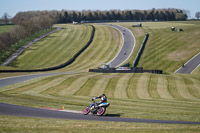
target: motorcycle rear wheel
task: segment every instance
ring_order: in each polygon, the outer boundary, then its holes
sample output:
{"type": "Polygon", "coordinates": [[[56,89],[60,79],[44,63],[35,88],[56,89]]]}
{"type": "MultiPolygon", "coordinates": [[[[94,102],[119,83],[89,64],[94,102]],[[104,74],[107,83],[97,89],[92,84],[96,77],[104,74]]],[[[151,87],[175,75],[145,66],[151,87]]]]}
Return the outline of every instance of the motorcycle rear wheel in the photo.
{"type": "Polygon", "coordinates": [[[106,112],[106,108],[104,107],[100,107],[97,111],[97,115],[100,116],[101,116],[106,112]]]}
{"type": "Polygon", "coordinates": [[[85,115],[89,114],[90,110],[90,108],[88,106],[87,108],[83,110],[83,114],[85,115]]]}

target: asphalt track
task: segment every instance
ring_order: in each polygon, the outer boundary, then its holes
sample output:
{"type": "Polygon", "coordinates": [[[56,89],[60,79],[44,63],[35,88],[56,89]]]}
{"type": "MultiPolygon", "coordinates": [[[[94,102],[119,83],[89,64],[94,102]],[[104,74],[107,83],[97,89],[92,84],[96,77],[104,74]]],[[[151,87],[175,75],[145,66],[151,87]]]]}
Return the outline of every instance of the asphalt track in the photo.
{"type": "Polygon", "coordinates": [[[118,25],[108,24],[100,24],[103,25],[107,25],[112,27],[115,28],[121,32],[123,39],[123,43],[121,49],[117,55],[108,63],[106,63],[110,65],[109,66],[113,68],[117,67],[127,60],[131,55],[134,49],[135,43],[135,38],[131,31],[128,29],[124,27],[118,25]]]}
{"type": "Polygon", "coordinates": [[[20,116],[29,117],[49,118],[60,119],[80,120],[97,121],[103,121],[122,122],[126,122],[145,123],[153,123],[172,124],[200,124],[200,122],[179,121],[160,120],[141,119],[129,118],[122,118],[118,116],[120,115],[110,114],[106,115],[108,116],[103,116],[99,117],[94,115],[85,115],[78,113],[73,113],[61,111],[52,110],[37,108],[28,107],[16,105],[13,105],[4,103],[0,103],[0,115],[20,116]]]}
{"type": "Polygon", "coordinates": [[[184,63],[184,67],[180,67],[175,73],[179,73],[190,74],[200,65],[200,52],[190,60],[185,64],[184,63]]]}
{"type": "Polygon", "coordinates": [[[48,76],[55,75],[68,74],[79,73],[81,72],[61,72],[59,73],[50,73],[40,74],[28,75],[13,77],[8,78],[0,79],[0,88],[11,85],[22,82],[30,80],[37,78],[48,76]]]}

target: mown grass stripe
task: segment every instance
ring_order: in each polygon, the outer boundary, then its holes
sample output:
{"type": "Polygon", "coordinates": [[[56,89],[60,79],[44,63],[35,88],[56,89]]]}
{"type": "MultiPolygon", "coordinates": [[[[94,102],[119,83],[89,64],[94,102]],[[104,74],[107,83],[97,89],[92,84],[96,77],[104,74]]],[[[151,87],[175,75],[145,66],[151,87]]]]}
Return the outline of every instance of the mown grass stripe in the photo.
{"type": "Polygon", "coordinates": [[[108,97],[113,98],[114,98],[114,92],[118,82],[119,78],[118,76],[116,77],[114,77],[110,79],[108,83],[104,92],[108,97]]]}
{"type": "Polygon", "coordinates": [[[150,76],[148,90],[149,94],[151,98],[159,99],[160,97],[160,96],[157,89],[158,78],[157,75],[151,74],[150,76]]]}
{"type": "Polygon", "coordinates": [[[191,93],[196,97],[200,99],[200,81],[195,79],[191,79],[193,83],[193,84],[190,89],[191,89],[191,93]]]}
{"type": "Polygon", "coordinates": [[[95,30],[95,35],[93,41],[88,49],[86,49],[86,51],[79,57],[81,58],[76,59],[78,60],[73,63],[73,67],[69,67],[68,70],[72,70],[72,69],[74,70],[79,69],[83,69],[83,66],[85,69],[85,65],[91,64],[93,63],[94,65],[94,61],[96,60],[94,60],[96,55],[97,55],[98,52],[102,52],[98,50],[103,46],[102,44],[102,40],[103,42],[105,38],[104,33],[104,32],[103,28],[97,28],[95,25],[96,32],[95,30]],[[84,59],[84,57],[87,57],[87,59],[84,59]]]}
{"type": "Polygon", "coordinates": [[[129,98],[138,98],[137,91],[136,90],[139,78],[140,78],[141,74],[133,74],[131,78],[129,79],[127,88],[126,89],[128,99],[129,98]]]}
{"type": "Polygon", "coordinates": [[[34,94],[35,95],[39,94],[48,89],[51,87],[53,87],[61,83],[65,78],[63,77],[64,75],[63,76],[55,77],[50,78],[48,82],[41,84],[43,85],[35,86],[35,87],[28,90],[22,92],[22,94],[26,94],[33,95],[34,94]]]}
{"type": "Polygon", "coordinates": [[[185,86],[186,86],[189,92],[187,93],[189,93],[194,97],[198,99],[200,98],[200,82],[197,80],[193,78],[190,78],[186,76],[180,75],[183,79],[184,81],[182,82],[185,82],[185,86]]]}
{"type": "Polygon", "coordinates": [[[122,75],[119,79],[114,92],[114,97],[117,98],[128,98],[127,94],[126,90],[127,92],[126,87],[127,89],[129,79],[132,77],[132,74],[124,74],[126,75],[122,75]]]}
{"type": "Polygon", "coordinates": [[[91,91],[90,96],[98,96],[104,93],[108,83],[111,77],[109,75],[103,74],[101,78],[101,79],[98,80],[91,91]]]}
{"type": "Polygon", "coordinates": [[[167,99],[174,99],[170,93],[169,94],[168,87],[167,89],[168,84],[166,76],[162,75],[159,75],[158,77],[157,86],[157,90],[160,96],[160,98],[167,99]]]}
{"type": "Polygon", "coordinates": [[[89,74],[91,75],[80,76],[82,77],[77,77],[77,78],[72,84],[61,91],[60,91],[59,95],[63,95],[61,96],[66,95],[73,95],[78,91],[80,90],[78,89],[82,89],[81,88],[89,78],[91,78],[97,75],[98,74],[89,74]]]}
{"type": "Polygon", "coordinates": [[[195,99],[197,99],[195,97],[191,95],[188,89],[185,81],[184,78],[183,78],[179,76],[178,77],[176,81],[176,83],[177,89],[179,93],[183,98],[188,99],[192,99],[190,100],[195,99]]]}
{"type": "Polygon", "coordinates": [[[168,85],[168,90],[172,97],[178,99],[183,99],[181,100],[185,99],[180,95],[178,90],[177,89],[176,82],[176,78],[171,76],[169,76],[167,77],[168,85]]]}
{"type": "Polygon", "coordinates": [[[76,95],[89,96],[91,91],[95,85],[96,83],[99,79],[98,77],[91,77],[93,78],[89,78],[81,87],[74,95],[76,95]]]}
{"type": "Polygon", "coordinates": [[[74,77],[66,77],[68,78],[63,80],[65,81],[63,81],[59,84],[53,87],[49,88],[49,89],[44,91],[43,93],[45,94],[54,95],[58,94],[64,89],[72,84],[77,78],[77,76],[72,76],[74,77]]]}
{"type": "Polygon", "coordinates": [[[137,87],[136,90],[137,96],[141,99],[152,99],[150,96],[150,95],[148,91],[148,86],[149,82],[150,74],[142,74],[139,79],[137,83],[137,87]]]}

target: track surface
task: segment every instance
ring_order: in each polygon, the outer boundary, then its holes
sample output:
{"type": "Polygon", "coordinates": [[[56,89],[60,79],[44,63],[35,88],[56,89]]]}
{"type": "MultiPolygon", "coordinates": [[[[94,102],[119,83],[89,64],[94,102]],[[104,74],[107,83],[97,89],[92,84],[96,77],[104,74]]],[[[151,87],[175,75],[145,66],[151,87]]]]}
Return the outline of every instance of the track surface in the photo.
{"type": "Polygon", "coordinates": [[[15,77],[0,79],[0,88],[10,85],[11,85],[22,82],[30,80],[37,78],[40,78],[41,77],[55,75],[65,74],[80,73],[78,72],[62,72],[58,73],[50,73],[42,74],[28,75],[15,77]]]}
{"type": "Polygon", "coordinates": [[[107,25],[113,27],[117,29],[121,32],[123,39],[123,44],[121,49],[118,54],[113,60],[108,63],[109,64],[111,65],[109,66],[113,68],[118,66],[120,65],[128,59],[131,55],[134,49],[135,43],[135,39],[131,31],[128,29],[124,27],[116,25],[106,24],[101,24],[103,25],[107,25]]]}
{"type": "Polygon", "coordinates": [[[45,118],[64,119],[82,120],[101,121],[107,121],[124,122],[128,122],[147,123],[154,123],[173,124],[200,124],[200,122],[196,122],[178,121],[160,120],[141,119],[129,118],[112,117],[110,117],[115,115],[113,114],[109,116],[104,116],[100,117],[91,115],[85,115],[77,113],[73,113],[60,111],[43,109],[37,108],[26,107],[22,106],[0,103],[0,115],[6,115],[17,116],[36,117],[45,118]]]}
{"type": "Polygon", "coordinates": [[[185,64],[184,63],[184,67],[179,68],[175,73],[180,73],[191,74],[200,64],[200,53],[199,53],[195,56],[185,64]]]}

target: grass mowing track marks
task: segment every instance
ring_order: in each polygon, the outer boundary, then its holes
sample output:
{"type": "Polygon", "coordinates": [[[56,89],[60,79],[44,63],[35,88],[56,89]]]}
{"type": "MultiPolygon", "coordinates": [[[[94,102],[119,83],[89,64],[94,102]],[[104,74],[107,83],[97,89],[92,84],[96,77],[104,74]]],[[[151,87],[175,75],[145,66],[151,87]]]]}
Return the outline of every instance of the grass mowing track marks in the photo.
{"type": "Polygon", "coordinates": [[[52,34],[31,46],[11,64],[21,69],[30,69],[43,68],[55,66],[59,64],[62,64],[67,61],[79,50],[87,43],[90,37],[92,29],[89,25],[80,25],[76,26],[72,25],[57,25],[63,27],[63,29],[57,32],[52,34]]]}
{"type": "Polygon", "coordinates": [[[199,121],[200,119],[199,114],[200,106],[198,97],[200,88],[199,86],[200,82],[200,78],[192,75],[190,75],[188,79],[188,75],[174,74],[165,75],[145,74],[110,74],[88,73],[82,73],[78,74],[68,74],[60,76],[52,76],[45,78],[38,79],[34,81],[30,81],[7,87],[2,88],[0,94],[0,99],[2,102],[25,105],[37,107],[41,107],[46,106],[56,108],[62,108],[63,104],[68,109],[82,110],[91,103],[91,98],[105,92],[108,97],[108,102],[112,104],[107,111],[108,114],[120,114],[121,117],[143,118],[154,119],[179,120],[190,121],[199,121]],[[160,90],[159,86],[165,89],[166,95],[160,90]],[[135,85],[131,86],[130,81],[134,81],[135,85]],[[121,85],[124,83],[129,82],[128,86],[121,85]],[[163,82],[159,82],[161,77],[163,82]],[[192,91],[198,94],[194,95],[192,91]],[[192,90],[189,88],[196,88],[192,90]]]}
{"type": "MultiPolygon", "coordinates": [[[[198,73],[194,73],[197,75],[171,74],[160,75],[150,74],[106,74],[84,73],[78,74],[68,74],[61,77],[61,78],[54,76],[46,78],[37,79],[30,81],[7,87],[1,88],[0,99],[3,102],[38,107],[49,106],[47,107],[61,108],[64,104],[67,109],[82,110],[91,103],[90,99],[94,96],[107,92],[109,93],[108,102],[112,104],[107,111],[107,114],[118,114],[122,117],[144,118],[153,119],[175,120],[192,121],[200,121],[200,106],[199,101],[200,87],[200,79],[198,73]],[[42,89],[37,88],[37,84],[42,81],[43,85],[42,89]],[[34,94],[29,89],[27,92],[26,88],[31,88],[37,90],[34,94]],[[57,84],[52,86],[51,82],[57,84]],[[141,78],[143,82],[140,81],[141,78]]],[[[104,34],[111,30],[111,35],[115,34],[118,35],[117,31],[100,26],[95,25],[98,32],[95,36],[95,40],[91,46],[70,66],[61,70],[83,70],[88,67],[99,66],[100,60],[106,61],[110,59],[101,58],[105,53],[104,49],[106,40],[104,34]],[[99,54],[99,58],[93,58],[98,49],[99,54]],[[99,28],[105,28],[103,31],[99,28]],[[99,36],[103,37],[102,41],[99,36]],[[89,59],[83,57],[90,57],[89,59]],[[80,62],[83,65],[79,65],[80,62]],[[101,43],[102,47],[99,46],[101,43]],[[96,50],[94,53],[93,50],[96,50]]],[[[157,32],[153,30],[160,30],[153,23],[146,24],[145,28],[153,32],[157,32]]],[[[174,23],[168,23],[165,25],[160,23],[159,27],[167,28],[174,23]]],[[[169,66],[169,62],[165,61],[161,63],[161,67],[169,66]]],[[[196,24],[183,24],[180,26],[194,26],[198,27],[196,24]]],[[[113,57],[114,57],[120,47],[112,49],[115,49],[115,54],[113,53],[113,57]]],[[[127,25],[129,28],[132,23],[122,23],[122,25],[127,25]]],[[[136,38],[138,43],[138,39],[143,40],[142,33],[140,37],[136,38]]],[[[115,44],[113,39],[108,45],[115,44]]],[[[164,55],[159,55],[159,59],[162,59],[164,55]]],[[[131,29],[134,33],[136,29],[131,29]]],[[[163,31],[159,32],[162,36],[163,31]]],[[[185,57],[189,58],[188,53],[185,57]]],[[[174,47],[170,49],[178,49],[174,47]]],[[[195,128],[199,129],[199,125],[195,128]]],[[[177,65],[175,66],[179,67],[181,66],[177,65]]]]}

